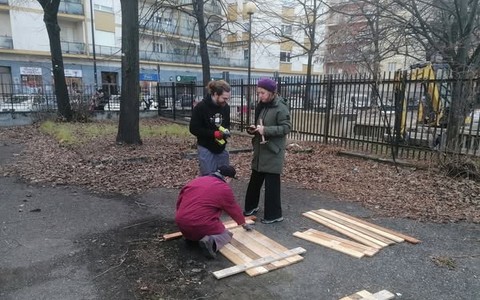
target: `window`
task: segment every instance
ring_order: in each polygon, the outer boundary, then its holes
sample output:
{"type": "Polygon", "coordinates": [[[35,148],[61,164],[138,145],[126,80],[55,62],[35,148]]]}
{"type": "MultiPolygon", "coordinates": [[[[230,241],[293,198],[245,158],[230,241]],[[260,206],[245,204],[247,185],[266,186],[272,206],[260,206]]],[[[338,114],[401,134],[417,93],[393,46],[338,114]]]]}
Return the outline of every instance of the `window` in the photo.
{"type": "Polygon", "coordinates": [[[102,5],[94,4],[94,9],[98,11],[109,12],[109,13],[113,13],[113,7],[106,6],[102,5]]]}
{"type": "Polygon", "coordinates": [[[248,49],[244,49],[244,60],[248,60],[249,58],[249,53],[248,49]]]}
{"type": "Polygon", "coordinates": [[[388,65],[388,70],[389,72],[393,72],[396,71],[397,67],[396,69],[396,63],[394,62],[389,62],[388,65]]]}
{"type": "Polygon", "coordinates": [[[155,43],[154,41],[153,46],[153,52],[158,52],[162,53],[163,51],[163,45],[159,43],[155,43]]]}
{"type": "Polygon", "coordinates": [[[291,36],[292,34],[292,25],[282,25],[281,28],[282,35],[287,36],[291,36]]]}
{"type": "Polygon", "coordinates": [[[291,53],[289,52],[280,52],[280,61],[283,62],[290,62],[290,57],[291,53]]]}

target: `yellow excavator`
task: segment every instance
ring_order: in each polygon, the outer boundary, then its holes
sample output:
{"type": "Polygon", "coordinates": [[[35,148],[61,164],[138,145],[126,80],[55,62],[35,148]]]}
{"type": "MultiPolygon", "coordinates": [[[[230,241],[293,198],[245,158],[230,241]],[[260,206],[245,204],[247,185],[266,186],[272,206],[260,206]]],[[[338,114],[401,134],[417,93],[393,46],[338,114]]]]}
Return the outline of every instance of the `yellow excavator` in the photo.
{"type": "Polygon", "coordinates": [[[446,127],[447,111],[451,101],[450,88],[450,67],[446,64],[434,64],[427,62],[413,65],[410,66],[410,70],[400,70],[395,73],[394,86],[395,95],[396,99],[402,108],[401,118],[399,126],[401,136],[406,137],[406,130],[408,106],[410,102],[406,94],[422,95],[417,101],[413,101],[414,106],[418,104],[416,116],[417,125],[432,127],[446,127]],[[421,90],[417,90],[420,84],[421,90]]]}

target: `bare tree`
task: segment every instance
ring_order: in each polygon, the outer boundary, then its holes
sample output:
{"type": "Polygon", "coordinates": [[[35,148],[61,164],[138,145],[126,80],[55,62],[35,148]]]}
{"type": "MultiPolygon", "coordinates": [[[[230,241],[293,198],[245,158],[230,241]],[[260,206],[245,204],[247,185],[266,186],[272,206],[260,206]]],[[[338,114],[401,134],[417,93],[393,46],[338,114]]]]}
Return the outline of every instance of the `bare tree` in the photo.
{"type": "Polygon", "coordinates": [[[295,46],[295,51],[291,53],[290,58],[301,57],[307,56],[307,61],[305,99],[305,105],[309,107],[311,96],[310,98],[314,58],[318,55],[319,48],[324,42],[323,35],[319,31],[319,27],[325,22],[326,6],[323,0],[291,0],[282,2],[280,8],[273,8],[271,1],[257,0],[255,2],[259,9],[258,15],[262,15],[265,17],[257,17],[261,19],[258,32],[275,37],[280,44],[287,44],[295,46]]]}
{"type": "Polygon", "coordinates": [[[59,8],[60,0],[38,0],[44,11],[44,20],[49,38],[52,66],[52,72],[54,77],[55,87],[55,92],[58,108],[58,112],[62,119],[68,121],[72,121],[72,112],[65,78],[63,58],[61,47],[60,34],[60,28],[58,24],[58,19],[57,17],[59,8]]]}
{"type": "Polygon", "coordinates": [[[444,62],[449,64],[454,82],[452,89],[452,100],[449,108],[447,138],[447,148],[458,151],[459,144],[459,133],[464,121],[465,114],[472,99],[466,95],[467,88],[461,82],[478,75],[480,64],[480,31],[479,0],[391,0],[396,4],[402,7],[402,11],[394,10],[387,6],[381,5],[380,9],[389,13],[392,20],[404,26],[409,34],[416,37],[416,42],[422,46],[426,54],[426,59],[431,60],[433,56],[441,57],[444,62]]]}
{"type": "Polygon", "coordinates": [[[119,124],[116,142],[120,144],[142,144],[139,127],[139,94],[140,90],[139,85],[139,28],[138,15],[139,11],[138,4],[138,0],[121,0],[122,24],[122,76],[121,99],[119,124]]]}
{"type": "MultiPolygon", "coordinates": [[[[202,74],[204,87],[206,86],[211,79],[209,45],[208,43],[213,35],[218,34],[218,32],[222,30],[226,23],[221,15],[217,16],[213,14],[207,14],[205,9],[205,4],[215,2],[219,5],[223,5],[220,1],[214,0],[192,0],[192,2],[185,2],[180,4],[174,0],[162,0],[155,3],[155,4],[147,8],[143,18],[145,23],[151,22],[155,15],[159,15],[167,13],[169,11],[176,11],[185,17],[194,19],[195,21],[191,29],[191,39],[195,39],[195,34],[198,29],[198,42],[200,55],[202,63],[202,74]]],[[[166,35],[161,37],[165,40],[169,39],[168,35],[166,35]]]]}

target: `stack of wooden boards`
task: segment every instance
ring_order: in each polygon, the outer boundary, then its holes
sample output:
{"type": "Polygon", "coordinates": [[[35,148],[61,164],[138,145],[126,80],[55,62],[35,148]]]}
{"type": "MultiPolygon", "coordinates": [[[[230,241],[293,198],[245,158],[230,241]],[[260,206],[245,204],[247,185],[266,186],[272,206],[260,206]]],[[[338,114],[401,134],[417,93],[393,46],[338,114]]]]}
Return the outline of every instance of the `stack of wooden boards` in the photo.
{"type": "Polygon", "coordinates": [[[295,248],[290,250],[264,235],[255,230],[248,232],[241,227],[237,227],[230,230],[233,234],[232,240],[218,251],[237,266],[214,272],[214,276],[218,279],[226,277],[244,271],[251,276],[256,276],[303,260],[302,254],[307,251],[300,247],[295,248]]]}
{"type": "MultiPolygon", "coordinates": [[[[236,265],[232,267],[213,272],[213,275],[218,279],[224,278],[241,272],[245,272],[251,276],[259,275],[303,260],[302,254],[307,251],[300,247],[294,248],[290,250],[264,235],[254,230],[247,232],[233,220],[224,222],[224,226],[232,232],[233,236],[230,243],[220,249],[220,253],[236,265]]],[[[164,234],[162,239],[166,241],[179,238],[183,235],[180,231],[168,234],[164,234]]],[[[250,216],[245,218],[247,223],[252,224],[256,218],[255,216],[250,216]]]]}
{"type": "Polygon", "coordinates": [[[394,294],[386,290],[383,290],[379,292],[373,294],[365,290],[362,290],[346,297],[341,298],[340,300],[387,300],[392,299],[396,296],[394,294]]]}
{"type": "Polygon", "coordinates": [[[313,229],[309,229],[303,232],[295,231],[294,236],[316,243],[355,257],[360,258],[364,256],[372,256],[384,247],[405,241],[416,244],[419,240],[395,231],[379,226],[334,210],[319,209],[306,212],[303,215],[331,229],[350,237],[353,241],[313,229]]]}

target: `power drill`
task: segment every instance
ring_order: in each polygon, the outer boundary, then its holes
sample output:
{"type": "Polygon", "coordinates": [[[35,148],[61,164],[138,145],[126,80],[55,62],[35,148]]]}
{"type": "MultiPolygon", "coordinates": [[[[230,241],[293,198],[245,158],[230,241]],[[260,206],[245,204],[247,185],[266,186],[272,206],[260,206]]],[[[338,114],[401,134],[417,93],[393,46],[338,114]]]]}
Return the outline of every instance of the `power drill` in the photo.
{"type": "Polygon", "coordinates": [[[218,144],[223,145],[226,143],[225,138],[229,138],[231,135],[230,131],[226,128],[225,129],[222,125],[218,126],[218,130],[223,133],[223,138],[221,139],[215,139],[218,144]]]}

